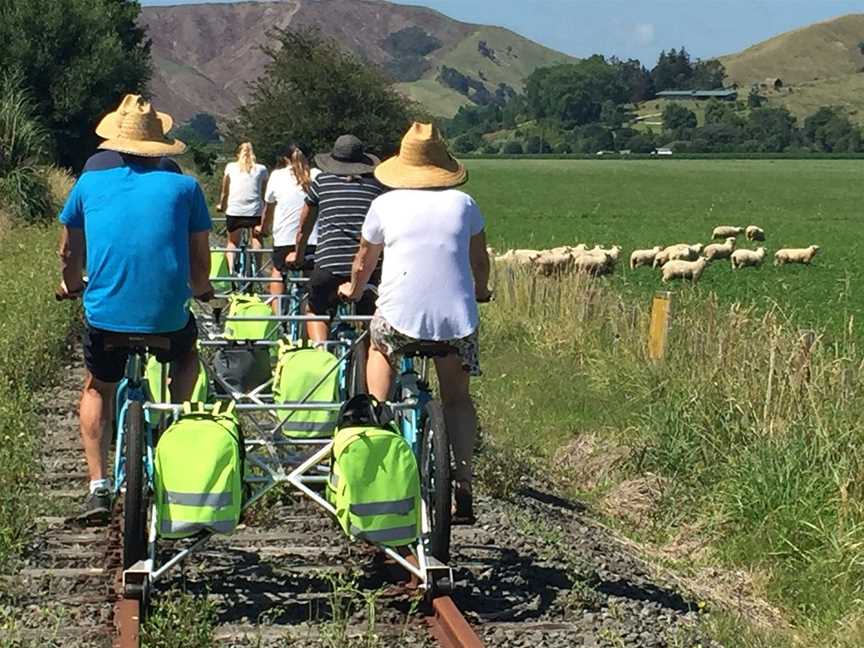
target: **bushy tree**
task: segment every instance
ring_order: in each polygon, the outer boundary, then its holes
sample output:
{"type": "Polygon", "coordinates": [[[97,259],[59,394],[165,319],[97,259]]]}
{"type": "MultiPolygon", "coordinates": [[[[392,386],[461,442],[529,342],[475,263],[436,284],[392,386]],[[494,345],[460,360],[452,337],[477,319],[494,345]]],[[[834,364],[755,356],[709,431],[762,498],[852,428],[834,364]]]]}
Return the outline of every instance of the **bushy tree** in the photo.
{"type": "Polygon", "coordinates": [[[684,106],[674,102],[666,105],[663,111],[662,116],[664,128],[678,138],[682,138],[683,134],[689,129],[694,129],[697,125],[697,118],[695,113],[684,106]]]}
{"type": "Polygon", "coordinates": [[[679,50],[661,51],[656,65],[651,74],[657,92],[688,88],[693,74],[693,68],[689,54],[683,46],[679,50]]]}
{"type": "Polygon", "coordinates": [[[639,154],[649,154],[654,152],[656,148],[656,144],[653,138],[647,134],[636,134],[628,140],[623,148],[629,149],[631,152],[639,154]]]}
{"type": "Polygon", "coordinates": [[[206,113],[198,113],[184,125],[176,129],[174,134],[183,141],[188,143],[205,144],[214,143],[219,141],[220,135],[217,122],[213,115],[206,113]]]}
{"type": "Polygon", "coordinates": [[[640,61],[636,59],[630,59],[623,61],[613,57],[609,62],[618,69],[621,80],[628,89],[628,102],[636,104],[656,97],[656,91],[653,79],[650,71],[644,67],[640,61]]]}
{"type": "Polygon", "coordinates": [[[483,140],[480,134],[476,133],[466,133],[455,139],[453,146],[455,152],[461,154],[471,153],[480,148],[483,144],[483,140]]]}
{"type": "Polygon", "coordinates": [[[502,149],[502,154],[509,155],[520,155],[524,154],[524,149],[521,143],[515,140],[512,140],[505,143],[502,149]]]}
{"type": "Polygon", "coordinates": [[[596,55],[573,64],[564,64],[541,68],[532,73],[526,81],[525,96],[529,114],[536,119],[551,119],[559,122],[566,128],[592,123],[600,119],[603,103],[609,101],[617,105],[628,100],[628,89],[624,84],[616,67],[606,62],[602,56],[596,55]]]}
{"type": "Polygon", "coordinates": [[[131,0],[0,0],[0,61],[5,69],[16,68],[21,75],[24,85],[32,94],[38,115],[53,136],[60,164],[79,168],[99,143],[94,131],[102,116],[117,106],[125,93],[142,91],[150,77],[150,61],[149,42],[138,22],[140,4],[131,0]]]}
{"type": "Polygon", "coordinates": [[[279,150],[292,141],[319,151],[328,151],[339,134],[352,133],[364,140],[369,151],[386,156],[397,151],[401,137],[411,123],[414,106],[391,87],[382,73],[340,48],[334,41],[325,38],[315,29],[291,30],[278,29],[271,32],[271,45],[264,49],[270,59],[261,78],[253,84],[249,103],[240,109],[239,116],[229,131],[234,141],[253,141],[263,161],[274,162],[279,150]]]}
{"type": "Polygon", "coordinates": [[[693,72],[688,84],[688,88],[696,90],[707,90],[720,89],[724,87],[726,74],[725,68],[720,61],[713,59],[704,61],[700,60],[693,66],[693,72]]]}
{"type": "Polygon", "coordinates": [[[758,140],[763,143],[762,150],[769,152],[781,152],[796,142],[798,134],[796,128],[796,118],[784,107],[762,107],[751,111],[745,128],[746,136],[750,139],[758,140]]]}
{"type": "Polygon", "coordinates": [[[856,152],[861,150],[862,142],[860,129],[853,125],[845,111],[840,108],[832,107],[824,107],[804,120],[803,134],[805,141],[818,150],[825,152],[856,152]]]}
{"type": "Polygon", "coordinates": [[[526,154],[544,154],[551,153],[552,149],[549,143],[543,138],[537,135],[531,135],[525,142],[524,150],[526,154]]]}

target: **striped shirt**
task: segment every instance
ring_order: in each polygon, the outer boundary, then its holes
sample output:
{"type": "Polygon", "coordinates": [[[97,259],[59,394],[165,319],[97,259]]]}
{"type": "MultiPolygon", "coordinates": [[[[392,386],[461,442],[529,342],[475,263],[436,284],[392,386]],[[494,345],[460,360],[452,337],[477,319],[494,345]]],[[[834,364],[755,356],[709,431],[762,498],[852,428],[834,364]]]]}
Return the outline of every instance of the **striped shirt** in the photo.
{"type": "Polygon", "coordinates": [[[316,268],[326,270],[335,275],[350,277],[354,258],[359,248],[362,229],[366,215],[373,200],[388,190],[372,176],[352,177],[321,173],[310,185],[306,202],[312,207],[318,207],[318,241],[316,249],[316,268]]]}

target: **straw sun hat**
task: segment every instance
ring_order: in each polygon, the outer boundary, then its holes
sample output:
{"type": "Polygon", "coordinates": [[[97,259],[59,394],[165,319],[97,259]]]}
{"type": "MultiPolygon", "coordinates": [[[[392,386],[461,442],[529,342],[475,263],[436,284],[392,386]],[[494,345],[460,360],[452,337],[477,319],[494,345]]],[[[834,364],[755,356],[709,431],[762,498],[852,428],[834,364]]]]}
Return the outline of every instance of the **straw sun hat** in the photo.
{"type": "Polygon", "coordinates": [[[174,124],[171,115],[157,112],[150,103],[138,95],[126,95],[118,109],[104,117],[96,129],[96,134],[106,140],[98,148],[143,157],[159,157],[182,154],[186,149],[186,145],[180,141],[166,136],[174,124]]]}
{"type": "Polygon", "coordinates": [[[464,166],[451,156],[439,131],[434,125],[415,122],[403,138],[399,154],[380,164],[375,171],[375,177],[386,186],[397,189],[422,189],[455,187],[464,184],[468,178],[468,173],[464,166]]]}

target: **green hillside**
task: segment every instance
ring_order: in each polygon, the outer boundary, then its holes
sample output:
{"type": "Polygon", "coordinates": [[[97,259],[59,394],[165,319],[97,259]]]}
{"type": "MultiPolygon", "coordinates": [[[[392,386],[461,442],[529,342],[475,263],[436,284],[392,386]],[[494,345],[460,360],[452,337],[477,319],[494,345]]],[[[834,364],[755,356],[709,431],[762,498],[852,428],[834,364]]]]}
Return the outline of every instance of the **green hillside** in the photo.
{"type": "Polygon", "coordinates": [[[438,83],[437,77],[442,66],[453,68],[465,75],[482,82],[493,93],[501,82],[518,91],[522,89],[524,79],[539,67],[571,61],[571,57],[547,48],[506,29],[495,27],[481,27],[453,47],[435,53],[432,67],[421,80],[410,83],[402,83],[397,86],[409,96],[425,106],[433,114],[449,117],[453,116],[460,106],[469,104],[470,100],[465,96],[438,83]],[[485,42],[487,55],[481,53],[481,45],[485,42]]]}

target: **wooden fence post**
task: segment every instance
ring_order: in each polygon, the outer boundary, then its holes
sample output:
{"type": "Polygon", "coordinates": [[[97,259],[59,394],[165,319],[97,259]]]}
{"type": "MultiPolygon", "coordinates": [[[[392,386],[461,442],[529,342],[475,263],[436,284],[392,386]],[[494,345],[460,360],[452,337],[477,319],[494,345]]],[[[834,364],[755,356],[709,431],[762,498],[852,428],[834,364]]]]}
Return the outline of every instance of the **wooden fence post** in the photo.
{"type": "Polygon", "coordinates": [[[653,362],[660,362],[665,358],[667,345],[669,327],[671,319],[671,305],[672,293],[667,291],[660,291],[655,294],[652,304],[649,332],[648,347],[648,356],[653,362]]]}

